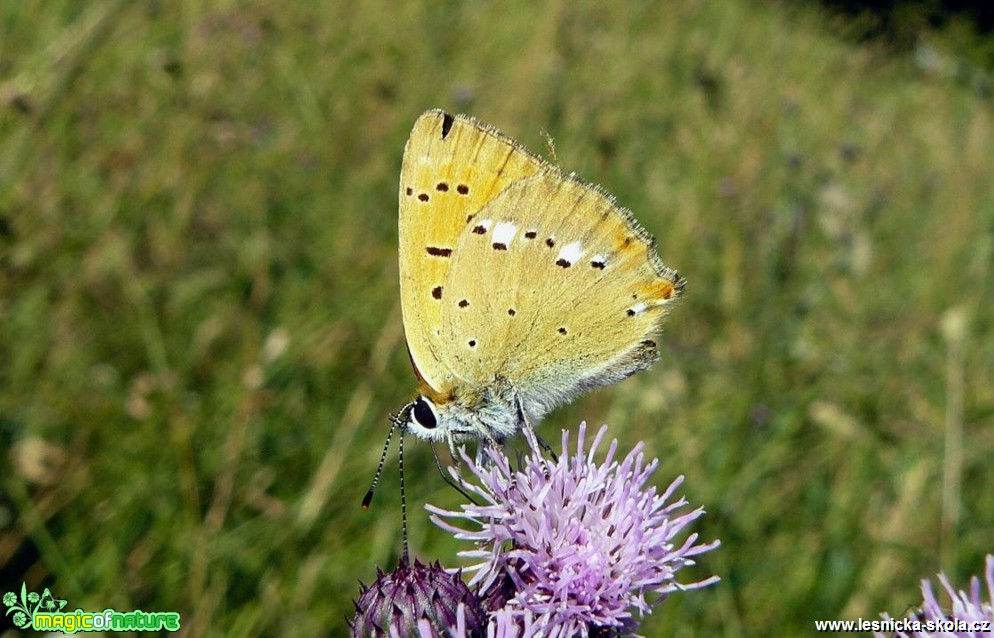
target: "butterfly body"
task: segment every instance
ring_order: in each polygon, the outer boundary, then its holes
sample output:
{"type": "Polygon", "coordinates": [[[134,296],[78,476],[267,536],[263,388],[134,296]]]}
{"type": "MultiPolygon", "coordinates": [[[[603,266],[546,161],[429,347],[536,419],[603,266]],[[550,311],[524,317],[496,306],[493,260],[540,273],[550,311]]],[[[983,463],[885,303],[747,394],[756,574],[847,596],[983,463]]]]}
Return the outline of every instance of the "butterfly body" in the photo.
{"type": "Polygon", "coordinates": [[[405,150],[401,174],[399,235],[402,308],[409,355],[419,382],[419,397],[404,408],[398,418],[406,430],[430,441],[504,440],[583,392],[618,381],[650,366],[658,355],[653,338],[669,305],[682,291],[683,279],[659,260],[652,237],[603,190],[566,174],[492,128],[473,119],[437,111],[427,111],[417,120],[405,150]]]}

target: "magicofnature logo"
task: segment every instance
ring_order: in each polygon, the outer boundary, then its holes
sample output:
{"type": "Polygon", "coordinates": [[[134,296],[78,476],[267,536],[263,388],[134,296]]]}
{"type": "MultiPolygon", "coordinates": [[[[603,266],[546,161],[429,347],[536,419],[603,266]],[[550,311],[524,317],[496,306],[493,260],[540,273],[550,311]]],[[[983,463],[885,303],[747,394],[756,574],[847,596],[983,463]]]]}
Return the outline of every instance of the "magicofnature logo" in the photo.
{"type": "Polygon", "coordinates": [[[139,610],[128,612],[120,612],[109,608],[99,612],[85,611],[79,608],[71,612],[62,612],[68,602],[64,599],[56,598],[47,587],[42,594],[27,590],[26,584],[22,583],[19,595],[14,592],[5,592],[2,601],[7,608],[6,615],[13,615],[11,619],[16,628],[43,631],[58,631],[69,635],[81,631],[178,631],[180,627],[180,614],[176,612],[147,612],[139,610]]]}

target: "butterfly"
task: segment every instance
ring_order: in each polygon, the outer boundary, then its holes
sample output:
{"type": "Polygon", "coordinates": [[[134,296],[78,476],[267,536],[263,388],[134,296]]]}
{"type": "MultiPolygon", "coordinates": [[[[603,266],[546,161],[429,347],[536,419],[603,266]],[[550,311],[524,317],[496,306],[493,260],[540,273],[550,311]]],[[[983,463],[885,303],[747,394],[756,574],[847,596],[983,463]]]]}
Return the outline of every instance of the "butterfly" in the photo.
{"type": "Polygon", "coordinates": [[[58,612],[65,608],[67,601],[66,599],[58,599],[51,593],[49,588],[45,588],[37,606],[36,611],[49,612],[58,612]]]}
{"type": "Polygon", "coordinates": [[[669,309],[682,291],[686,280],[659,260],[653,238],[605,190],[567,174],[492,127],[467,116],[431,110],[418,117],[404,151],[399,190],[399,267],[403,323],[409,355],[418,384],[418,396],[395,415],[394,424],[424,440],[450,444],[470,440],[500,443],[539,421],[551,410],[592,389],[614,383],[651,366],[658,354],[654,337],[669,309]]]}

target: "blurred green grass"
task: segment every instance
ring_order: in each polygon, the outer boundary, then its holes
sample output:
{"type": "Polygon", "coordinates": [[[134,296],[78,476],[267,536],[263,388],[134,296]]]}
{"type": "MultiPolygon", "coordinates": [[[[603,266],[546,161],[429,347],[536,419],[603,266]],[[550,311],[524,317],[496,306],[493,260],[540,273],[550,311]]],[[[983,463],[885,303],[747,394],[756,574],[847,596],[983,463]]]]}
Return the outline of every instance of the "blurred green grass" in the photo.
{"type": "MultiPolygon", "coordinates": [[[[687,295],[666,326],[663,359],[653,370],[556,412],[541,428],[547,439],[582,420],[607,423],[627,447],[642,438],[660,459],[659,484],[685,473],[687,499],[708,509],[697,530],[724,543],[692,572],[723,577],[718,587],[670,598],[644,626],[644,635],[807,635],[813,620],[902,613],[919,600],[919,579],[945,569],[961,587],[994,548],[994,284],[994,138],[990,100],[950,75],[874,45],[840,41],[813,7],[741,1],[633,3],[613,12],[596,3],[257,3],[53,2],[0,5],[0,525],[1,589],[44,582],[73,607],[180,611],[186,635],[342,635],[359,585],[398,559],[399,513],[394,459],[369,513],[358,508],[379,455],[387,414],[402,405],[414,388],[400,325],[396,265],[396,192],[401,151],[415,117],[430,106],[469,112],[543,153],[549,133],[560,165],[606,187],[657,236],[663,260],[689,277],[687,295]]],[[[426,447],[411,442],[406,458],[414,553],[455,566],[457,545],[426,522],[423,502],[455,507],[459,498],[439,480],[426,447]]]]}

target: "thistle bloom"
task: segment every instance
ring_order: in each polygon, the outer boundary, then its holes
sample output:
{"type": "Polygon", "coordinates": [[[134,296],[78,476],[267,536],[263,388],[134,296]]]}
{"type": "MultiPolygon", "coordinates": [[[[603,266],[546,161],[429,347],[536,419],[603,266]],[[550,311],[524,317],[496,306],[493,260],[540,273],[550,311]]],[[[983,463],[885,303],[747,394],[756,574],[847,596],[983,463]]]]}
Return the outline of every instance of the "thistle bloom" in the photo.
{"type": "MultiPolygon", "coordinates": [[[[981,589],[979,579],[975,577],[971,578],[970,591],[969,595],[963,591],[956,592],[944,574],[939,574],[939,580],[952,602],[952,608],[947,612],[938,601],[933,591],[931,582],[927,579],[922,581],[923,604],[921,611],[916,618],[906,620],[921,622],[921,630],[899,631],[895,635],[901,638],[928,638],[941,636],[962,638],[994,635],[994,564],[994,555],[987,555],[985,575],[987,593],[987,601],[981,600],[981,589]]],[[[878,638],[885,635],[877,633],[878,638]]]]}
{"type": "Polygon", "coordinates": [[[459,538],[473,542],[478,548],[461,552],[462,557],[481,561],[467,568],[490,615],[489,635],[588,636],[606,628],[620,635],[631,634],[642,617],[674,591],[696,589],[715,583],[717,576],[689,584],[676,583],[675,574],[680,568],[694,564],[693,557],[717,547],[718,541],[697,545],[697,534],[692,534],[680,545],[675,540],[685,527],[704,513],[700,508],[680,515],[676,512],[688,504],[683,498],[667,503],[684,479],[677,477],[661,495],[647,482],[659,463],[654,459],[646,465],[641,442],[620,462],[615,459],[618,443],[612,440],[603,463],[594,461],[594,455],[607,431],[603,426],[585,450],[585,424],[580,425],[575,453],[570,453],[568,432],[563,432],[561,457],[547,460],[533,437],[528,438],[531,450],[517,471],[511,469],[508,459],[498,451],[489,450],[490,463],[475,463],[463,450],[462,457],[479,485],[453,473],[465,490],[481,498],[483,505],[463,505],[459,513],[428,506],[434,523],[459,538]],[[473,529],[460,528],[448,521],[458,519],[468,522],[473,529]]]}
{"type": "Polygon", "coordinates": [[[483,634],[484,616],[478,599],[463,581],[459,573],[448,573],[438,562],[426,565],[417,560],[412,565],[402,561],[393,572],[387,573],[378,570],[377,579],[369,588],[364,586],[355,605],[356,613],[350,624],[351,634],[355,637],[399,638],[418,637],[429,631],[438,636],[477,636],[483,634]]]}

